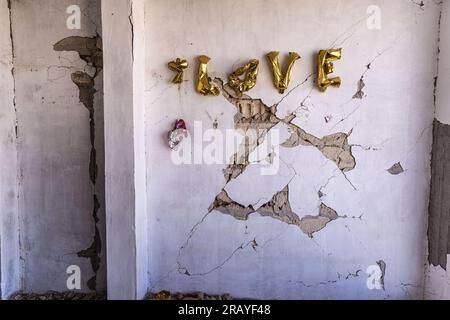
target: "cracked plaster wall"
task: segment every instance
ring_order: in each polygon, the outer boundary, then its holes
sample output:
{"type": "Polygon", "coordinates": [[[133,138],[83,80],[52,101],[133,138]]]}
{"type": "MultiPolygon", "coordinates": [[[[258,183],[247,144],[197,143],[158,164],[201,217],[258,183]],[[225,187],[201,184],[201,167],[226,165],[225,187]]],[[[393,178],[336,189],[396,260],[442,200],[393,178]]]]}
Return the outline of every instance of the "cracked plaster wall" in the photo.
{"type": "Polygon", "coordinates": [[[449,261],[450,257],[449,234],[448,230],[450,216],[450,212],[448,200],[448,195],[450,184],[448,172],[450,147],[450,94],[448,88],[450,85],[450,1],[443,1],[443,7],[440,28],[441,30],[439,48],[440,49],[436,93],[436,118],[434,128],[435,136],[434,134],[433,148],[432,173],[429,226],[428,237],[429,248],[428,252],[429,256],[426,262],[425,293],[425,298],[430,299],[450,299],[450,280],[449,261]]]}
{"type": "Polygon", "coordinates": [[[20,284],[19,271],[19,259],[17,203],[17,172],[16,123],[16,118],[14,102],[14,81],[12,69],[12,46],[10,34],[10,19],[9,14],[8,1],[2,0],[0,4],[0,114],[0,229],[0,298],[8,296],[18,289],[20,284]]]}
{"type": "MultiPolygon", "coordinates": [[[[229,293],[236,297],[301,299],[334,298],[400,299],[419,298],[423,295],[423,268],[430,173],[430,157],[433,117],[433,89],[436,72],[436,54],[440,5],[438,1],[425,1],[421,7],[410,1],[287,1],[204,1],[146,0],[147,53],[146,84],[147,168],[149,235],[149,287],[151,291],[168,290],[176,292],[203,291],[213,294],[229,293]],[[192,131],[194,122],[199,120],[204,128],[231,129],[260,121],[260,139],[266,138],[268,130],[279,129],[281,140],[279,172],[274,176],[261,176],[258,160],[244,152],[244,165],[230,171],[229,162],[221,165],[172,165],[165,135],[177,118],[184,118],[192,131]],[[225,93],[218,97],[202,97],[195,92],[196,57],[201,54],[210,56],[209,73],[212,78],[223,79],[238,66],[254,57],[261,61],[258,85],[247,95],[266,116],[251,118],[225,93]],[[331,47],[343,47],[343,59],[335,64],[336,74],[344,79],[340,89],[331,88],[324,95],[314,88],[314,58],[318,50],[331,47]],[[264,55],[273,50],[281,51],[280,60],[290,51],[298,51],[303,58],[296,64],[289,92],[281,97],[274,87],[264,55]],[[177,57],[189,59],[191,66],[186,75],[186,82],[178,86],[169,83],[173,75],[166,67],[167,62],[177,57]],[[382,265],[384,290],[368,290],[366,269],[373,265],[382,265]],[[374,4],[381,8],[382,30],[370,30],[366,27],[367,7],[374,4]],[[403,172],[394,175],[389,172],[399,162],[403,172]],[[312,219],[303,233],[300,219],[312,219]],[[326,137],[331,137],[332,144],[324,143],[326,137]],[[168,24],[167,17],[178,17],[168,24]]],[[[259,143],[255,142],[246,149],[252,151],[259,143]]]]}
{"type": "Polygon", "coordinates": [[[54,48],[55,43],[67,38],[77,36],[82,40],[101,34],[100,1],[89,1],[49,0],[43,1],[11,0],[12,36],[14,47],[14,73],[15,77],[19,190],[20,265],[21,279],[20,289],[30,292],[66,291],[67,267],[71,265],[81,266],[82,291],[95,289],[101,291],[106,289],[106,267],[105,250],[100,251],[99,243],[105,238],[104,188],[103,109],[101,68],[97,68],[98,57],[89,61],[86,51],[79,55],[75,44],[73,48],[64,43],[54,48]],[[74,4],[79,5],[82,13],[80,30],[70,30],[66,27],[67,7],[74,4]]]}

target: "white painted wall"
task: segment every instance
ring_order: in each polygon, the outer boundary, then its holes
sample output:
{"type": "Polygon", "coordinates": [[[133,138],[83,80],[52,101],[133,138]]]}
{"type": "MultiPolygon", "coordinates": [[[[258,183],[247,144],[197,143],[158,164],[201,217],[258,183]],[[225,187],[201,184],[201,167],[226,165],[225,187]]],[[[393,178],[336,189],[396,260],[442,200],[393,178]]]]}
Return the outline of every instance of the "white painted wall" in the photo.
{"type": "MultiPolygon", "coordinates": [[[[436,99],[436,119],[444,124],[450,125],[450,93],[448,89],[450,84],[450,1],[444,0],[441,21],[440,45],[439,68],[439,76],[437,84],[436,99]]],[[[425,282],[426,280],[425,297],[427,299],[450,299],[450,266],[445,270],[439,266],[435,267],[427,264],[425,282]]]]}
{"type": "Polygon", "coordinates": [[[8,3],[6,0],[1,0],[0,5],[0,107],[0,211],[0,298],[7,297],[19,288],[20,280],[18,228],[17,205],[17,161],[16,134],[15,130],[16,120],[14,102],[14,81],[12,73],[12,48],[9,30],[10,26],[8,3]]]}
{"type": "MultiPolygon", "coordinates": [[[[12,1],[12,20],[14,47],[18,133],[19,185],[20,249],[22,276],[22,290],[34,292],[45,292],[49,290],[66,291],[67,267],[71,265],[81,266],[82,290],[87,291],[86,284],[93,274],[90,260],[77,257],[76,253],[89,247],[94,238],[93,201],[93,192],[89,177],[90,148],[89,119],[88,111],[79,101],[79,90],[71,80],[71,73],[86,68],[86,63],[82,61],[76,52],[57,52],[53,50],[53,45],[64,38],[71,36],[95,36],[96,32],[101,33],[99,2],[95,1],[50,0],[46,1],[12,1]],[[67,7],[74,4],[79,5],[82,13],[80,30],[70,30],[66,27],[67,7]]],[[[102,134],[103,130],[102,97],[101,91],[96,98],[97,146],[99,168],[103,167],[102,134]]],[[[97,290],[106,289],[105,256],[103,252],[101,269],[98,274],[97,290]]],[[[99,228],[104,231],[104,205],[102,200],[104,187],[99,184],[101,206],[99,228]]],[[[101,74],[97,80],[97,89],[101,90],[101,74]]],[[[1,37],[6,34],[2,28],[1,37]]],[[[13,115],[9,114],[9,122],[13,115]]],[[[103,180],[100,173],[99,181],[103,180]]]]}
{"type": "Polygon", "coordinates": [[[149,287],[151,291],[205,291],[209,293],[229,293],[236,297],[301,299],[334,298],[400,299],[421,298],[423,294],[423,268],[430,171],[431,128],[434,117],[433,88],[436,66],[439,7],[434,1],[425,1],[423,8],[411,1],[347,1],[278,1],[146,0],[146,99],[148,216],[149,220],[149,287]],[[278,115],[283,117],[305,103],[294,122],[308,132],[320,137],[333,133],[353,131],[350,140],[358,166],[345,177],[314,148],[281,149],[280,171],[277,176],[261,176],[259,165],[253,165],[240,177],[225,187],[232,199],[244,205],[265,203],[289,183],[291,207],[300,216],[317,215],[320,202],[318,190],[326,194],[322,201],[343,216],[364,216],[360,219],[338,219],[310,239],[296,227],[254,214],[246,223],[214,211],[208,215],[208,208],[225,185],[222,170],[226,165],[173,165],[165,136],[177,118],[184,118],[192,130],[194,121],[200,121],[205,129],[213,127],[212,119],[218,118],[220,132],[234,127],[235,108],[222,97],[203,97],[194,92],[196,56],[205,54],[211,57],[210,75],[224,78],[236,67],[252,58],[261,59],[261,72],[257,87],[248,94],[272,106],[282,98],[273,87],[264,54],[274,50],[282,52],[297,51],[304,57],[296,66],[291,88],[303,82],[313,71],[316,51],[331,47],[343,47],[343,59],[336,64],[336,74],[343,78],[341,89],[332,88],[325,94],[318,92],[310,81],[301,85],[279,104],[278,115]],[[366,269],[381,259],[386,263],[385,291],[368,290],[366,269]],[[180,86],[169,84],[173,75],[166,67],[167,62],[178,57],[190,59],[191,67],[187,74],[187,81],[180,86]],[[381,8],[382,30],[370,30],[366,27],[367,7],[374,4],[381,8]],[[362,74],[366,84],[364,100],[352,100],[362,74]],[[399,161],[406,171],[394,177],[386,171],[399,161]],[[238,249],[255,239],[259,247],[238,249]],[[328,116],[333,118],[328,124],[323,119],[328,116]],[[178,270],[190,272],[189,276],[178,270]]]}

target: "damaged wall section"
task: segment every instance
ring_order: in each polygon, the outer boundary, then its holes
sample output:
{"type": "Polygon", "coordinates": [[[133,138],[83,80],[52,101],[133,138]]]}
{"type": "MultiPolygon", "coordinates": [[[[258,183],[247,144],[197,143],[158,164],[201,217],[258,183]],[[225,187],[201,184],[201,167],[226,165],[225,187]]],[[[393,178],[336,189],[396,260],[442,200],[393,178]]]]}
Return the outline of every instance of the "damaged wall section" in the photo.
{"type": "Polygon", "coordinates": [[[99,169],[97,160],[96,139],[96,122],[94,101],[97,91],[95,85],[96,78],[103,69],[102,50],[102,41],[100,36],[90,38],[86,37],[67,37],[54,45],[54,51],[74,51],[78,53],[81,59],[85,61],[93,69],[91,74],[84,71],[77,71],[71,74],[72,82],[79,88],[79,97],[80,101],[89,112],[89,121],[91,146],[89,168],[89,175],[93,188],[93,213],[92,215],[95,226],[95,233],[93,242],[90,247],[79,252],[78,256],[90,260],[95,275],[87,281],[87,285],[90,290],[96,290],[97,286],[97,274],[100,268],[101,261],[102,243],[98,223],[100,222],[98,213],[101,208],[97,187],[97,182],[99,169]]]}
{"type": "Polygon", "coordinates": [[[68,0],[20,1],[12,0],[11,4],[18,126],[18,157],[20,173],[19,204],[19,214],[21,243],[20,252],[23,271],[22,290],[26,292],[41,293],[49,291],[67,291],[67,267],[74,265],[81,267],[82,291],[105,291],[106,284],[106,257],[102,245],[105,235],[104,185],[103,91],[101,41],[98,35],[101,31],[100,1],[79,0],[74,2],[68,0]],[[67,8],[72,5],[79,5],[81,12],[81,30],[67,28],[67,8]]]}
{"type": "Polygon", "coordinates": [[[14,92],[14,70],[12,62],[12,36],[10,32],[10,17],[9,2],[6,0],[0,0],[0,43],[0,299],[9,297],[13,292],[19,289],[20,281],[19,248],[18,201],[17,150],[16,121],[16,116],[14,92]]]}

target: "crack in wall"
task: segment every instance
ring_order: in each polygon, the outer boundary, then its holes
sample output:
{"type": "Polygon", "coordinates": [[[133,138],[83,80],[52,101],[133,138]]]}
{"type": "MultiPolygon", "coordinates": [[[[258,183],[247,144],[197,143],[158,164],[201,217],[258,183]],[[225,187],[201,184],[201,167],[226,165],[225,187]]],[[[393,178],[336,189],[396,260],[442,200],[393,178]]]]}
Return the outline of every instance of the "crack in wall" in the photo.
{"type": "Polygon", "coordinates": [[[337,274],[337,278],[335,280],[331,280],[319,282],[314,284],[308,284],[303,281],[289,281],[289,283],[293,283],[298,284],[306,288],[313,288],[321,286],[333,285],[338,283],[341,281],[347,281],[353,279],[359,278],[360,277],[362,272],[364,272],[360,269],[353,272],[347,272],[347,276],[346,274],[345,276],[338,272],[337,274]]]}
{"type": "Polygon", "coordinates": [[[289,130],[292,136],[280,146],[287,148],[292,148],[300,146],[312,146],[316,148],[329,160],[333,161],[342,172],[348,172],[352,170],[356,167],[356,160],[352,153],[352,146],[348,143],[348,139],[351,134],[351,132],[347,134],[343,133],[338,133],[326,136],[320,139],[308,133],[304,130],[294,124],[289,124],[289,130]]]}
{"type": "Polygon", "coordinates": [[[134,61],[134,31],[133,14],[133,4],[131,1],[130,6],[130,13],[128,17],[131,29],[131,45],[132,61],[134,61]]]}
{"type": "Polygon", "coordinates": [[[340,217],[335,210],[321,203],[318,216],[306,216],[301,218],[292,210],[289,199],[289,186],[286,186],[285,188],[273,196],[271,200],[257,209],[252,206],[244,206],[231,199],[225,190],[220,193],[209,208],[209,212],[216,211],[229,215],[238,220],[244,221],[248,220],[251,214],[258,213],[260,216],[273,218],[289,225],[294,225],[300,228],[300,230],[311,238],[318,232],[325,228],[329,223],[338,219],[348,217],[340,217]]]}
{"type": "Polygon", "coordinates": [[[94,79],[103,68],[102,38],[97,34],[95,37],[87,37],[73,36],[65,38],[61,40],[54,45],[54,51],[74,51],[78,53],[81,59],[90,65],[94,67],[96,72],[95,71],[94,79]]]}
{"type": "Polygon", "coordinates": [[[379,281],[382,288],[385,292],[385,278],[387,265],[386,264],[383,260],[380,260],[376,262],[379,267],[381,271],[380,281],[379,279],[379,281]]]}
{"type": "Polygon", "coordinates": [[[328,186],[333,179],[336,179],[336,177],[335,175],[331,175],[327,180],[325,184],[321,185],[319,189],[318,194],[319,199],[321,199],[327,196],[327,195],[324,191],[328,186]]]}
{"type": "Polygon", "coordinates": [[[11,73],[13,80],[13,104],[15,116],[15,130],[16,140],[18,137],[18,120],[17,115],[16,94],[16,80],[14,63],[15,55],[14,38],[13,34],[12,19],[12,13],[11,0],[7,0],[9,1],[7,2],[9,13],[8,11],[9,17],[9,31],[11,47],[11,57],[12,55],[11,64],[11,73]]]}
{"type": "Polygon", "coordinates": [[[94,276],[88,280],[87,285],[90,290],[96,291],[97,283],[97,275],[101,262],[102,241],[98,227],[99,219],[98,215],[101,205],[99,201],[96,188],[98,175],[97,152],[95,145],[96,128],[95,121],[95,115],[94,98],[96,93],[95,84],[95,79],[101,71],[103,67],[102,44],[102,38],[98,35],[95,37],[81,37],[75,36],[64,38],[54,45],[54,51],[74,51],[78,53],[81,59],[94,68],[95,72],[92,76],[86,72],[82,71],[77,71],[71,74],[71,80],[79,88],[79,100],[89,112],[89,120],[90,140],[91,146],[89,168],[89,175],[93,188],[93,211],[92,216],[94,221],[95,231],[93,242],[89,248],[78,252],[78,257],[89,259],[94,273],[94,276]]]}
{"type": "MultiPolygon", "coordinates": [[[[282,120],[276,116],[278,103],[269,108],[261,99],[253,99],[247,95],[237,96],[232,88],[221,79],[217,77],[214,81],[222,90],[222,94],[237,110],[235,117],[235,128],[244,136],[244,140],[241,144],[237,153],[232,157],[231,162],[224,170],[226,184],[242,175],[250,164],[249,159],[250,154],[262,144],[268,132],[278,124],[282,123],[289,127],[292,136],[281,146],[288,148],[292,148],[300,146],[312,146],[316,148],[328,159],[334,162],[344,175],[356,167],[356,160],[352,153],[352,146],[347,142],[351,133],[338,133],[327,136],[320,139],[308,133],[292,122],[295,118],[294,113],[282,120]],[[248,135],[249,131],[253,134],[248,135]]],[[[254,213],[273,218],[288,224],[297,226],[311,238],[331,222],[339,218],[337,212],[324,204],[320,205],[318,216],[307,216],[301,219],[291,208],[289,200],[289,184],[283,190],[273,196],[272,200],[262,206],[257,210],[251,205],[246,207],[230,198],[224,188],[216,197],[209,208],[208,214],[215,211],[231,216],[238,220],[245,221],[254,213]]],[[[312,76],[308,76],[299,86],[307,81],[312,76]]],[[[370,64],[366,67],[369,71],[370,64]]],[[[373,61],[380,56],[378,55],[373,61]]]]}
{"type": "MultiPolygon", "coordinates": [[[[203,216],[201,220],[194,225],[190,231],[186,240],[183,245],[179,248],[176,260],[177,266],[176,270],[181,274],[187,275],[188,276],[190,275],[188,271],[185,267],[183,267],[181,261],[180,263],[182,251],[188,246],[191,240],[200,226],[207,218],[211,212],[210,210],[206,215],[203,216]]],[[[171,271],[166,275],[169,276],[172,271],[171,271]]]]}
{"type": "Polygon", "coordinates": [[[442,11],[442,0],[441,2],[441,8],[438,21],[438,37],[437,41],[436,62],[436,76],[434,77],[433,90],[433,103],[435,111],[435,115],[436,114],[437,100],[438,78],[439,79],[440,54],[441,50],[440,51],[441,35],[441,28],[443,12],[442,11]]]}
{"type": "Polygon", "coordinates": [[[238,220],[244,221],[248,220],[250,215],[256,211],[251,205],[246,207],[238,203],[231,199],[226,191],[222,190],[217,196],[216,198],[209,208],[209,212],[218,211],[224,214],[232,216],[238,220]]]}
{"type": "Polygon", "coordinates": [[[15,117],[15,134],[17,140],[18,138],[19,132],[19,127],[17,113],[16,92],[16,78],[14,62],[15,56],[15,48],[13,32],[12,19],[12,7],[11,0],[8,0],[8,4],[7,2],[9,13],[9,30],[11,46],[12,62],[11,73],[13,80],[13,102],[15,117]]]}
{"type": "MultiPolygon", "coordinates": [[[[16,151],[16,156],[17,172],[17,183],[16,181],[17,194],[16,198],[17,204],[17,211],[18,217],[20,217],[21,211],[20,200],[23,177],[19,164],[20,160],[19,152],[17,151],[20,131],[16,92],[17,85],[16,78],[16,70],[15,65],[16,53],[13,29],[12,1],[8,0],[7,4],[9,20],[9,32],[11,47],[11,72],[13,88],[13,95],[14,123],[14,127],[16,151]]],[[[22,276],[25,272],[25,257],[26,253],[23,248],[22,229],[23,231],[22,219],[18,218],[17,230],[18,234],[18,238],[20,275],[20,287],[25,288],[25,278],[22,276]]]]}
{"type": "Polygon", "coordinates": [[[308,133],[296,125],[291,123],[295,118],[295,114],[282,119],[278,118],[276,114],[277,110],[277,104],[271,107],[267,106],[261,99],[253,99],[246,94],[238,98],[230,86],[224,84],[223,80],[216,78],[215,81],[222,89],[223,96],[237,109],[237,113],[235,117],[235,128],[245,136],[244,142],[240,146],[238,152],[233,156],[230,164],[224,171],[224,175],[227,183],[238,177],[245,171],[249,164],[249,156],[256,148],[262,144],[268,132],[273,128],[280,123],[287,125],[291,133],[291,137],[287,141],[282,144],[283,147],[292,148],[302,145],[316,147],[328,159],[334,162],[342,172],[347,172],[353,170],[356,166],[356,160],[352,153],[352,146],[348,144],[348,139],[351,133],[338,133],[324,137],[320,139],[308,133]],[[251,129],[251,136],[245,134],[251,129]]]}
{"type": "Polygon", "coordinates": [[[365,78],[366,74],[370,71],[373,63],[386,52],[390,48],[387,48],[376,55],[366,66],[366,68],[357,83],[357,90],[355,94],[353,95],[352,100],[355,99],[363,99],[366,95],[364,91],[362,90],[366,87],[365,78]]]}

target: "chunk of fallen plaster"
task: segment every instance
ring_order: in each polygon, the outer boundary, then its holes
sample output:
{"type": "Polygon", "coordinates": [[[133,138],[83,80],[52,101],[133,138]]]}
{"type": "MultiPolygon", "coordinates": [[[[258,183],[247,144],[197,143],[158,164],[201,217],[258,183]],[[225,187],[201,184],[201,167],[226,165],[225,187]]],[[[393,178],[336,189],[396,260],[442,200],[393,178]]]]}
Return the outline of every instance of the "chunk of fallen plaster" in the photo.
{"type": "Polygon", "coordinates": [[[289,186],[286,186],[283,190],[274,195],[274,197],[267,203],[258,209],[258,213],[262,216],[269,217],[276,219],[288,224],[295,225],[299,225],[300,221],[299,217],[292,211],[289,199],[289,186]]]}
{"type": "Polygon", "coordinates": [[[269,217],[278,220],[287,224],[297,226],[312,239],[313,235],[326,227],[331,222],[338,219],[339,216],[335,210],[322,203],[320,207],[319,216],[306,216],[302,219],[292,210],[289,199],[289,186],[287,186],[282,190],[274,195],[270,201],[260,207],[257,211],[251,206],[246,207],[231,199],[224,189],[217,197],[209,209],[210,213],[215,210],[227,215],[231,216],[238,220],[246,221],[252,213],[257,213],[264,217],[269,217]]]}

